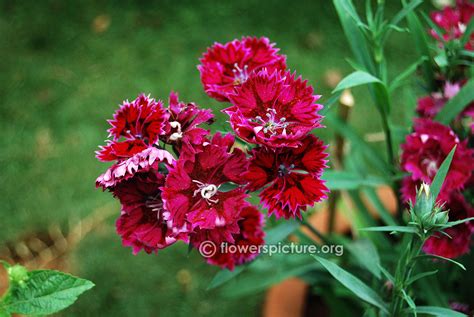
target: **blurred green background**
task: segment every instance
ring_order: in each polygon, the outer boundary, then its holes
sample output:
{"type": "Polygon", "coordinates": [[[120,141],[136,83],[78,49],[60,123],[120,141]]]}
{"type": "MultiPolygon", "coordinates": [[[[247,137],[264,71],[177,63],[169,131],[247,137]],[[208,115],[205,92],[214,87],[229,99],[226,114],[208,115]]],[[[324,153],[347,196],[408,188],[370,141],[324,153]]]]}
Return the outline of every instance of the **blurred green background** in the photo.
{"type": "MultiPolygon", "coordinates": [[[[267,36],[286,54],[289,67],[308,79],[318,93],[327,98],[331,90],[328,79],[347,74],[352,70],[345,59],[351,55],[330,0],[329,1],[104,1],[1,1],[0,26],[0,189],[0,243],[11,241],[58,224],[66,231],[68,222],[74,222],[97,210],[115,210],[119,215],[119,206],[110,195],[94,188],[94,179],[109,166],[94,159],[94,152],[106,137],[107,120],[123,99],[133,99],[139,92],[146,92],[159,99],[167,100],[170,90],[177,90],[184,101],[194,101],[203,107],[212,107],[216,112],[224,106],[207,97],[203,91],[196,66],[200,56],[213,41],[224,42],[246,35],[267,36]]],[[[257,316],[261,308],[263,293],[238,300],[225,298],[217,290],[206,291],[206,287],[218,269],[207,265],[195,252],[187,256],[187,246],[176,245],[155,255],[140,254],[134,257],[129,248],[122,248],[119,237],[114,234],[114,216],[101,226],[85,237],[70,255],[72,272],[96,282],[96,288],[81,297],[75,305],[64,312],[65,316],[226,316],[257,316]]],[[[408,34],[396,33],[388,44],[387,52],[392,76],[416,60],[408,34]]],[[[378,118],[364,90],[356,90],[356,107],[351,116],[352,122],[361,133],[375,133],[381,130],[378,118]]],[[[395,99],[394,118],[401,122],[406,118],[404,100],[410,99],[402,89],[395,99]]],[[[329,142],[334,131],[329,126],[319,134],[329,142]]],[[[398,1],[389,1],[388,15],[400,7],[398,1]]],[[[222,120],[218,128],[225,129],[226,123],[222,120]]]]}

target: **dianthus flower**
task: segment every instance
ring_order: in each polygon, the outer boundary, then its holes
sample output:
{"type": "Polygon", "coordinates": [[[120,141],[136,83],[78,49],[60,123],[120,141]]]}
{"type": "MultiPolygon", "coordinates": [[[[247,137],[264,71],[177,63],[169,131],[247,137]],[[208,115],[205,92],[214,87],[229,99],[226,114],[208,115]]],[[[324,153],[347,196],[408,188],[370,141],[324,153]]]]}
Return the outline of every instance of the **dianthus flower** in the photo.
{"type": "MultiPolygon", "coordinates": [[[[431,13],[431,18],[440,28],[446,32],[443,36],[445,41],[452,41],[450,40],[461,38],[464,34],[474,13],[474,4],[469,1],[471,0],[457,0],[455,7],[447,6],[441,11],[431,13]]],[[[468,50],[473,50],[474,46],[474,34],[471,34],[470,38],[465,47],[468,50]]],[[[431,30],[432,37],[438,38],[438,35],[435,30],[431,30]]]]}
{"type": "Polygon", "coordinates": [[[128,158],[154,144],[158,141],[158,136],[164,133],[165,123],[168,118],[168,114],[165,111],[161,102],[153,99],[148,96],[141,94],[132,102],[125,101],[114,115],[113,119],[108,121],[111,126],[108,130],[110,136],[112,140],[107,141],[107,145],[99,147],[102,148],[97,153],[97,158],[102,161],[122,160],[128,158]]]}
{"type": "Polygon", "coordinates": [[[297,148],[279,148],[275,150],[265,147],[254,148],[251,152],[252,157],[248,171],[243,176],[249,182],[246,188],[253,192],[264,188],[260,193],[261,202],[268,210],[270,215],[275,214],[276,218],[283,217],[287,219],[296,217],[301,218],[301,211],[326,198],[329,191],[321,177],[326,164],[327,155],[324,151],[326,147],[321,140],[312,135],[308,135],[297,148]]]}
{"type": "Polygon", "coordinates": [[[321,127],[320,122],[322,118],[317,112],[324,107],[316,103],[320,96],[313,95],[313,88],[306,83],[301,77],[296,78],[294,73],[276,71],[270,74],[266,69],[257,73],[253,73],[243,85],[236,89],[236,94],[229,96],[233,106],[224,110],[230,117],[230,122],[236,134],[249,143],[265,145],[269,147],[295,147],[301,145],[301,141],[312,129],[321,127]]]}
{"type": "MultiPolygon", "coordinates": [[[[232,225],[237,232],[233,233],[232,239],[220,237],[219,228],[208,230],[200,230],[190,236],[190,241],[197,249],[205,241],[212,241],[216,247],[216,253],[207,259],[208,263],[233,270],[236,265],[240,265],[248,262],[255,258],[258,254],[258,247],[264,244],[265,233],[263,230],[264,221],[263,214],[251,205],[247,205],[241,210],[239,219],[236,223],[232,225]],[[226,243],[224,246],[222,243],[226,243]]],[[[227,232],[230,230],[222,230],[227,232]]]]}
{"type": "MultiPolygon", "coordinates": [[[[143,249],[147,253],[155,252],[173,243],[177,240],[172,234],[166,220],[166,211],[163,207],[160,188],[164,185],[165,175],[160,172],[161,165],[168,165],[173,163],[173,157],[166,151],[154,148],[148,148],[128,159],[116,163],[97,179],[96,186],[108,189],[121,201],[121,215],[116,223],[117,232],[122,238],[123,245],[132,247],[134,255],[143,249]]],[[[186,240],[184,235],[181,239],[186,240]]]]}
{"type": "Polygon", "coordinates": [[[454,146],[457,145],[456,150],[451,163],[450,168],[443,185],[440,196],[444,199],[454,190],[458,190],[462,189],[471,176],[474,165],[474,150],[467,148],[467,141],[460,141],[456,135],[449,127],[427,119],[419,119],[415,120],[414,132],[410,134],[406,137],[406,141],[402,146],[401,166],[404,171],[412,173],[403,181],[402,188],[402,195],[406,200],[414,198],[416,188],[422,181],[430,185],[442,163],[454,146]]]}
{"type": "MultiPolygon", "coordinates": [[[[450,237],[442,234],[438,233],[428,239],[423,246],[423,250],[427,253],[445,257],[448,258],[455,258],[469,252],[470,249],[471,237],[473,230],[473,226],[472,222],[466,222],[444,230],[450,237]]],[[[462,194],[457,191],[449,196],[449,201],[445,206],[446,211],[448,209],[449,221],[455,221],[474,216],[474,208],[468,204],[462,194]]]]}
{"type": "Polygon", "coordinates": [[[246,171],[248,163],[244,153],[238,149],[232,149],[234,138],[230,134],[223,136],[218,132],[212,139],[204,142],[192,157],[181,156],[169,170],[170,171],[163,189],[163,199],[165,203],[165,208],[170,212],[169,223],[177,233],[193,231],[195,229],[212,229],[234,223],[238,219],[241,208],[246,204],[244,200],[247,196],[241,188],[226,190],[222,185],[231,184],[243,184],[242,174],[246,171]]]}
{"type": "Polygon", "coordinates": [[[224,44],[216,43],[211,47],[207,51],[200,60],[201,64],[198,67],[201,77],[201,81],[206,92],[209,96],[219,101],[228,101],[228,95],[234,92],[234,88],[239,86],[244,83],[252,72],[265,68],[270,71],[277,70],[284,70],[286,67],[285,61],[287,57],[277,54],[278,49],[274,48],[274,44],[270,43],[269,38],[244,37],[240,40],[236,40],[224,44]]]}

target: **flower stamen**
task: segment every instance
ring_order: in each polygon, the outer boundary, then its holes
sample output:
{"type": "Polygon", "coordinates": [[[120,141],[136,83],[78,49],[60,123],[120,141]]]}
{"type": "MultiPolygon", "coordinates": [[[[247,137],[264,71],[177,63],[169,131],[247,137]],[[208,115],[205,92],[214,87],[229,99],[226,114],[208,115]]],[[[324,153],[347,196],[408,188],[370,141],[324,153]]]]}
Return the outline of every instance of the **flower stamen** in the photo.
{"type": "Polygon", "coordinates": [[[194,191],[193,196],[194,198],[199,192],[201,195],[201,197],[205,199],[208,204],[214,203],[218,203],[219,199],[211,199],[218,191],[219,187],[213,184],[205,184],[201,182],[196,180],[192,180],[193,182],[197,184],[198,188],[194,191]]]}

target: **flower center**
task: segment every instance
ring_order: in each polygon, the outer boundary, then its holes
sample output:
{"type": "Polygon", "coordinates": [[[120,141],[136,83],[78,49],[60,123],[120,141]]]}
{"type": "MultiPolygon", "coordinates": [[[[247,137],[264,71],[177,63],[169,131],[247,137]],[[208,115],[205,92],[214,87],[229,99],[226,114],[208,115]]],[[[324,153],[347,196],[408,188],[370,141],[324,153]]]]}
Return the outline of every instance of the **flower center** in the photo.
{"type": "Polygon", "coordinates": [[[291,173],[292,169],[294,169],[296,165],[292,164],[288,167],[286,165],[282,164],[281,163],[278,169],[278,176],[281,177],[285,176],[291,173]]]}
{"type": "Polygon", "coordinates": [[[181,138],[182,138],[183,134],[182,135],[181,124],[177,121],[173,121],[169,123],[172,128],[177,130],[175,131],[177,132],[172,133],[169,138],[172,141],[176,141],[181,138]]]}
{"type": "Polygon", "coordinates": [[[425,159],[424,161],[423,159],[423,163],[426,167],[426,171],[428,176],[431,177],[435,176],[438,170],[438,165],[436,161],[435,160],[425,159]]]}
{"type": "Polygon", "coordinates": [[[243,69],[239,67],[237,63],[234,64],[234,68],[232,71],[234,74],[234,80],[233,84],[236,85],[240,85],[244,83],[248,78],[249,77],[248,70],[248,65],[244,65],[243,69]]]}
{"type": "Polygon", "coordinates": [[[219,199],[212,199],[213,195],[214,197],[218,191],[218,186],[217,186],[213,184],[205,184],[199,181],[195,180],[192,181],[196,183],[198,188],[194,191],[193,196],[194,197],[198,194],[200,194],[203,199],[205,199],[208,204],[214,203],[218,203],[219,199]]]}
{"type": "Polygon", "coordinates": [[[284,117],[277,119],[277,113],[275,109],[271,108],[267,108],[267,111],[265,115],[266,118],[262,118],[261,116],[256,116],[255,119],[249,119],[258,124],[256,128],[256,133],[263,130],[264,134],[269,133],[272,135],[278,134],[278,130],[283,130],[280,132],[284,135],[288,134],[287,133],[286,129],[290,123],[286,121],[286,118],[284,117]]]}
{"type": "Polygon", "coordinates": [[[156,219],[159,220],[160,220],[160,215],[163,210],[163,202],[159,193],[155,196],[150,196],[145,202],[145,206],[150,209],[154,212],[156,212],[156,219]]]}

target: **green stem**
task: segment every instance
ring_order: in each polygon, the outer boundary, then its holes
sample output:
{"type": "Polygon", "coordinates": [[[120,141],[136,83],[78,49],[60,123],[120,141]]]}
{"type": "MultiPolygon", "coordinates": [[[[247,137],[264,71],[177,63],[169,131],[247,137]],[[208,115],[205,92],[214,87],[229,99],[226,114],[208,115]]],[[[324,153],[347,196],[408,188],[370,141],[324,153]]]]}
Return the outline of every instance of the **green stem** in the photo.
{"type": "Polygon", "coordinates": [[[323,242],[326,244],[330,244],[329,240],[317,229],[304,219],[301,219],[299,220],[302,225],[309,229],[309,231],[315,235],[317,237],[323,242]]]}

